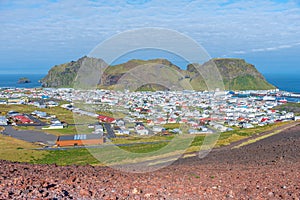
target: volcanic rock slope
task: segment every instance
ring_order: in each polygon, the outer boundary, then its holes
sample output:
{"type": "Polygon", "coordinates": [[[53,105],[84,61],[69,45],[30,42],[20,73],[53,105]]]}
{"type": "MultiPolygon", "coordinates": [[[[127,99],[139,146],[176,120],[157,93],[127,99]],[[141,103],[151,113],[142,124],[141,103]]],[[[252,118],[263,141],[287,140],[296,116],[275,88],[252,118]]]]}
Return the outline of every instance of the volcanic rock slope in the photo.
{"type": "Polygon", "coordinates": [[[80,166],[34,165],[1,161],[0,176],[0,199],[300,199],[300,173],[299,169],[300,163],[300,126],[298,125],[283,132],[252,144],[235,149],[227,148],[216,149],[203,159],[196,157],[180,159],[168,167],[153,172],[143,173],[129,173],[118,171],[108,167],[80,166]]]}

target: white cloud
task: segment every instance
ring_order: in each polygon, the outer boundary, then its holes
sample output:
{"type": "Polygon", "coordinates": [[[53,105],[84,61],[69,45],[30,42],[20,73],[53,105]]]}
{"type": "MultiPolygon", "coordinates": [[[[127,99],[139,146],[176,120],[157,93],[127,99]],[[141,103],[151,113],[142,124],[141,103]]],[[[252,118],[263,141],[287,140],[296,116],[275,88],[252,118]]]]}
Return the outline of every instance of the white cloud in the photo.
{"type": "Polygon", "coordinates": [[[272,51],[289,48],[295,45],[295,41],[300,41],[300,10],[297,2],[279,3],[270,0],[254,1],[248,1],[222,0],[218,1],[192,0],[179,1],[169,0],[144,0],[110,1],[60,0],[54,3],[46,0],[39,1],[25,0],[23,1],[0,1],[0,18],[1,28],[0,32],[1,52],[9,47],[10,51],[1,55],[6,58],[12,50],[29,49],[36,51],[53,51],[60,55],[67,49],[77,49],[85,54],[100,42],[119,32],[134,28],[151,27],[163,27],[177,30],[188,35],[204,46],[212,56],[219,56],[225,54],[244,54],[253,52],[272,51]]]}

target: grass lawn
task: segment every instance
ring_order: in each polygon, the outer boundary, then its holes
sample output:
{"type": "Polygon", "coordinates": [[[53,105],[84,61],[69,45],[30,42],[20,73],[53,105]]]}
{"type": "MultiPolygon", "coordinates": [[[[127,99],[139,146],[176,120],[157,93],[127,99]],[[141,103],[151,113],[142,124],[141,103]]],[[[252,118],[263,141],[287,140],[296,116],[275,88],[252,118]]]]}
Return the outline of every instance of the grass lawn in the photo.
{"type": "MultiPolygon", "coordinates": [[[[274,129],[274,128],[279,127],[283,125],[292,123],[292,121],[287,121],[289,122],[284,122],[276,123],[261,127],[257,127],[248,129],[240,129],[238,128],[232,131],[225,132],[221,133],[219,137],[214,146],[215,147],[225,146],[242,139],[250,137],[250,136],[274,129]]],[[[200,150],[201,146],[202,145],[205,138],[209,139],[210,135],[206,138],[205,135],[197,135],[194,139],[191,145],[186,151],[186,153],[190,153],[195,152],[200,150]]]]}
{"type": "MultiPolygon", "coordinates": [[[[88,116],[84,116],[76,114],[73,113],[73,112],[58,106],[56,107],[49,108],[45,108],[41,109],[31,105],[1,105],[0,111],[1,115],[6,115],[8,111],[9,111],[13,110],[18,112],[23,113],[29,114],[36,110],[42,111],[45,112],[50,115],[56,115],[57,118],[61,121],[65,122],[69,124],[80,123],[84,123],[86,124],[93,123],[97,122],[97,119],[88,116]]],[[[47,120],[43,119],[40,121],[48,122],[51,120],[47,120]]]]}
{"type": "Polygon", "coordinates": [[[171,143],[165,142],[158,143],[152,144],[137,144],[129,146],[125,146],[119,147],[111,145],[105,145],[101,148],[97,148],[83,149],[79,148],[64,150],[55,150],[49,151],[49,154],[43,158],[37,159],[33,162],[46,164],[55,163],[61,165],[76,164],[85,165],[83,164],[106,165],[137,162],[174,155],[179,155],[183,154],[192,141],[192,137],[183,136],[183,137],[174,138],[171,143]],[[101,162],[97,161],[100,160],[101,162]]]}
{"type": "Polygon", "coordinates": [[[45,112],[50,115],[55,115],[60,121],[65,122],[70,124],[74,124],[74,119],[73,112],[70,111],[61,107],[57,107],[59,106],[56,107],[40,109],[37,108],[36,110],[39,110],[45,112]]]}
{"type": "Polygon", "coordinates": [[[34,111],[34,110],[38,110],[38,108],[30,105],[1,105],[0,111],[1,115],[6,115],[7,113],[8,112],[12,110],[15,111],[22,113],[28,113],[28,114],[34,111]]]}
{"type": "Polygon", "coordinates": [[[42,111],[47,113],[50,115],[56,115],[56,116],[59,120],[64,121],[68,123],[73,124],[74,122],[73,117],[74,117],[72,112],[63,108],[59,107],[45,108],[41,109],[31,105],[1,105],[0,112],[3,114],[1,115],[6,115],[8,111],[12,111],[11,110],[23,113],[29,114],[36,110],[42,111]]]}
{"type": "Polygon", "coordinates": [[[18,130],[38,130],[34,128],[36,127],[32,126],[13,126],[13,129],[18,130]]]}
{"type": "Polygon", "coordinates": [[[21,140],[20,140],[10,137],[11,136],[0,135],[0,159],[5,160],[23,162],[31,162],[35,159],[41,159],[45,157],[45,156],[50,153],[45,151],[31,150],[34,148],[39,148],[41,147],[21,140]]]}
{"type": "Polygon", "coordinates": [[[269,131],[273,129],[281,126],[287,124],[293,123],[293,121],[289,121],[285,122],[281,122],[268,125],[261,127],[256,127],[248,129],[237,129],[232,131],[221,133],[218,141],[217,142],[216,146],[221,146],[228,145],[231,143],[250,136],[261,133],[262,132],[269,131]]]}
{"type": "Polygon", "coordinates": [[[46,156],[34,159],[32,162],[38,164],[54,164],[54,163],[58,165],[74,165],[72,164],[80,165],[84,165],[91,164],[89,165],[97,164],[101,164],[89,151],[88,149],[81,149],[77,148],[79,149],[59,150],[51,151],[47,151],[48,153],[46,156]]]}
{"type": "MultiPolygon", "coordinates": [[[[38,146],[12,138],[0,135],[0,149],[1,155],[0,159],[47,164],[55,163],[59,165],[68,165],[72,164],[83,165],[87,164],[98,165],[107,165],[116,164],[137,162],[156,159],[157,158],[165,158],[169,156],[199,151],[204,141],[211,139],[214,141],[215,133],[207,136],[203,135],[192,135],[182,134],[184,135],[168,136],[134,137],[120,138],[111,139],[113,143],[124,144],[147,142],[157,142],[159,143],[145,144],[135,144],[127,146],[118,147],[113,145],[104,145],[100,148],[92,148],[88,149],[82,148],[72,148],[65,150],[55,150],[45,151],[29,150],[38,146]],[[164,140],[171,140],[171,142],[167,142],[164,140]]],[[[291,123],[293,122],[284,122],[282,123],[277,123],[263,127],[258,127],[250,129],[238,129],[233,131],[221,133],[217,141],[215,146],[223,146],[239,140],[262,132],[271,130],[282,125],[291,123]]],[[[51,134],[71,134],[75,127],[70,127],[63,132],[51,134]]]]}
{"type": "Polygon", "coordinates": [[[170,135],[163,136],[159,136],[155,135],[156,136],[140,136],[138,137],[130,136],[122,138],[113,138],[111,139],[112,143],[117,144],[127,144],[134,143],[151,142],[156,142],[169,140],[173,139],[174,136],[170,135]]]}
{"type": "Polygon", "coordinates": [[[168,124],[164,124],[163,126],[166,130],[180,128],[181,124],[177,123],[170,123],[168,124]]]}

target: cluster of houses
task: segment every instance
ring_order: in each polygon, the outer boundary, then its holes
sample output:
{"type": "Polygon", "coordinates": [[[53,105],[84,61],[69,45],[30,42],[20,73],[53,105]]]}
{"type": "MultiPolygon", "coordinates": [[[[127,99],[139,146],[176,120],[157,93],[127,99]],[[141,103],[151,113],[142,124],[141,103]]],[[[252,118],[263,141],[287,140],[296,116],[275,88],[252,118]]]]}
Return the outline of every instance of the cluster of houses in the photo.
{"type": "Polygon", "coordinates": [[[233,126],[237,126],[241,128],[252,128],[255,126],[262,126],[276,122],[296,119],[294,113],[275,110],[273,108],[281,104],[286,103],[286,101],[278,101],[274,98],[265,98],[241,97],[235,96],[229,92],[218,93],[214,92],[178,91],[140,92],[126,92],[99,90],[94,90],[90,91],[74,91],[74,97],[71,97],[73,101],[81,101],[95,109],[103,110],[107,112],[114,113],[120,112],[127,117],[120,119],[101,115],[97,118],[102,122],[114,124],[115,132],[120,135],[124,134],[135,133],[141,135],[147,135],[151,133],[161,133],[166,131],[170,133],[182,133],[182,129],[180,128],[183,124],[188,126],[187,133],[194,134],[203,134],[212,133],[216,131],[231,131],[233,126]],[[176,124],[175,128],[167,128],[169,124],[176,124]]]}
{"type": "MultiPolygon", "coordinates": [[[[98,118],[99,122],[111,125],[114,132],[118,135],[124,135],[133,134],[145,135],[159,133],[177,133],[202,134],[213,133],[217,131],[223,132],[231,130],[235,126],[242,128],[250,128],[288,120],[299,119],[292,112],[278,111],[273,108],[279,105],[287,102],[285,101],[280,101],[268,95],[270,91],[251,91],[255,93],[265,94],[263,98],[256,98],[252,96],[238,96],[228,91],[224,92],[172,91],[140,92],[97,90],[76,90],[68,88],[62,88],[58,89],[50,88],[42,89],[4,89],[0,90],[0,99],[8,99],[0,101],[0,103],[5,104],[30,104],[39,108],[59,106],[56,100],[61,100],[71,102],[61,106],[77,114],[98,118]],[[77,108],[75,102],[80,102],[91,109],[86,109],[77,108]],[[103,111],[108,113],[112,113],[112,116],[95,114],[99,111],[103,111]],[[120,118],[118,114],[125,116],[120,118]]],[[[33,114],[40,118],[53,118],[53,128],[62,126],[59,120],[55,121],[55,117],[47,115],[47,113],[36,110],[33,114]]],[[[94,133],[103,134],[104,130],[103,126],[99,124],[95,129],[94,133]]],[[[5,121],[0,119],[0,123],[5,121]]],[[[26,119],[16,119],[21,121],[26,119]]]]}

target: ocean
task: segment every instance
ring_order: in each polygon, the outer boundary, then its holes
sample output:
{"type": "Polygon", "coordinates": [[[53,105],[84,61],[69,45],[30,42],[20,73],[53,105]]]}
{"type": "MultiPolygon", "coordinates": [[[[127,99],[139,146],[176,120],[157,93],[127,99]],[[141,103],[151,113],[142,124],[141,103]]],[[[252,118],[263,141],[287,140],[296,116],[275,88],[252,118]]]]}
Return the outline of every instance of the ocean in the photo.
{"type": "MultiPolygon", "coordinates": [[[[41,87],[41,83],[37,82],[45,76],[44,74],[28,74],[24,75],[20,74],[0,74],[0,87],[13,87],[26,88],[41,87]],[[31,83],[23,84],[19,84],[17,83],[19,79],[19,78],[24,77],[31,79],[31,83]]],[[[264,74],[264,75],[268,82],[269,82],[277,87],[281,90],[292,92],[300,93],[300,75],[296,74],[264,74]]]]}
{"type": "Polygon", "coordinates": [[[30,88],[34,88],[41,87],[41,83],[37,82],[41,79],[46,75],[40,74],[24,74],[26,75],[18,74],[0,74],[0,87],[5,87],[30,88]],[[19,77],[20,78],[21,78],[24,77],[28,78],[31,82],[32,83],[18,84],[19,77]]]}
{"type": "Polygon", "coordinates": [[[275,86],[281,90],[291,92],[300,93],[300,75],[296,73],[294,74],[263,74],[267,81],[275,86]]]}

